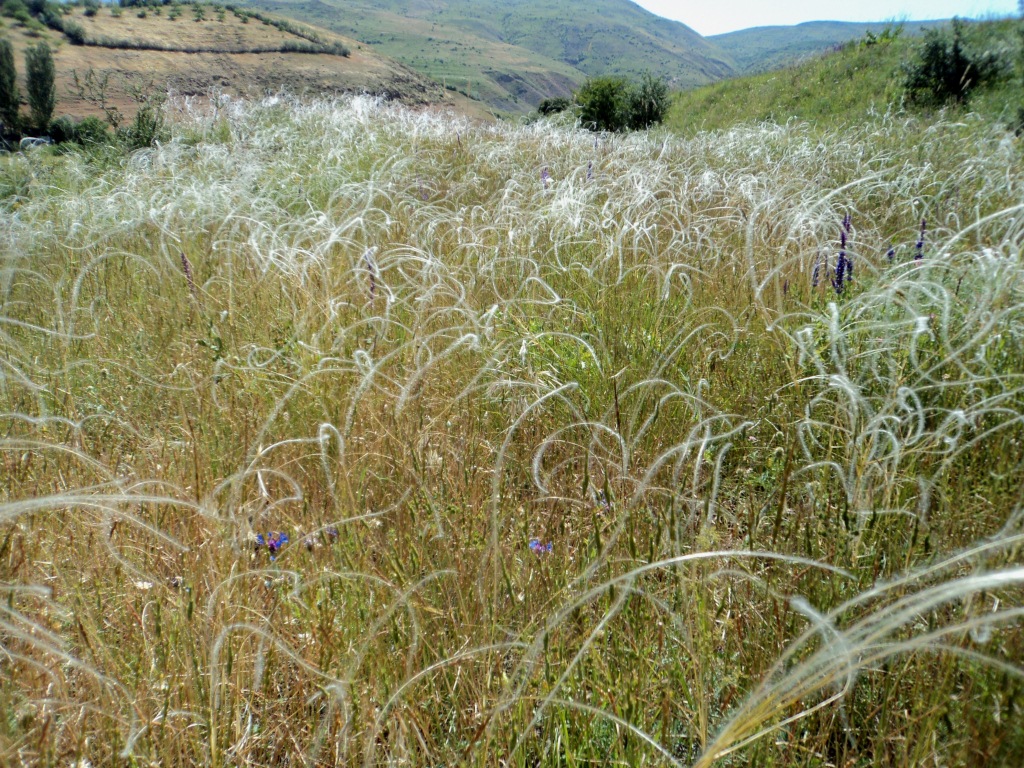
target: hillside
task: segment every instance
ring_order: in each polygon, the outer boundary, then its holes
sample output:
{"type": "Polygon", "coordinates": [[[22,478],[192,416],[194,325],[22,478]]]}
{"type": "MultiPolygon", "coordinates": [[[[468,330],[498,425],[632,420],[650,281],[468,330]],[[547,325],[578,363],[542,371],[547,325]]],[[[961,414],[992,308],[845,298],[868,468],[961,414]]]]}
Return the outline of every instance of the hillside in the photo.
{"type": "Polygon", "coordinates": [[[602,74],[634,75],[649,70],[668,79],[673,87],[682,88],[708,83],[735,72],[729,56],[682,23],[662,19],[625,0],[561,0],[555,3],[525,0],[500,3],[493,0],[455,0],[443,3],[403,3],[396,0],[365,0],[353,4],[339,0],[255,0],[255,5],[304,21],[314,23],[373,45],[375,49],[437,80],[509,112],[526,112],[547,96],[568,96],[587,76],[602,74]]]}
{"type": "MultiPolygon", "coordinates": [[[[864,23],[829,21],[813,21],[790,26],[777,26],[755,27],[706,38],[728,54],[738,71],[745,74],[751,74],[769,71],[790,65],[807,56],[819,54],[849,41],[863,38],[869,33],[878,36],[897,25],[890,23],[864,23]]],[[[905,22],[901,25],[905,34],[918,34],[921,30],[948,23],[946,20],[905,22]]]]}
{"type": "MultiPolygon", "coordinates": [[[[727,80],[677,95],[665,124],[673,129],[688,134],[699,130],[725,128],[741,123],[768,121],[784,123],[792,118],[834,126],[858,123],[873,115],[907,109],[902,83],[904,66],[914,59],[920,41],[904,33],[895,38],[866,38],[846,44],[826,54],[813,57],[781,70],[727,80]]],[[[1014,74],[1021,46],[1017,21],[1003,20],[966,23],[965,29],[966,42],[972,50],[996,52],[1003,64],[1003,78],[974,94],[969,104],[970,109],[1005,125],[1013,121],[1024,96],[1020,78],[1014,74]]]]}
{"type": "Polygon", "coordinates": [[[352,40],[332,32],[308,27],[268,14],[260,18],[243,11],[233,12],[221,7],[176,6],[139,9],[108,6],[87,15],[83,7],[67,8],[62,22],[83,44],[71,44],[67,35],[44,27],[34,19],[27,23],[8,17],[0,18],[0,35],[12,41],[21,77],[24,48],[43,40],[53,48],[57,75],[57,115],[102,115],[95,87],[91,101],[72,85],[75,72],[81,77],[90,71],[107,78],[106,101],[129,116],[133,110],[132,90],[171,91],[181,95],[205,95],[213,91],[236,95],[259,95],[281,91],[297,94],[336,95],[349,92],[382,94],[409,104],[454,103],[453,97],[423,75],[352,40]]]}

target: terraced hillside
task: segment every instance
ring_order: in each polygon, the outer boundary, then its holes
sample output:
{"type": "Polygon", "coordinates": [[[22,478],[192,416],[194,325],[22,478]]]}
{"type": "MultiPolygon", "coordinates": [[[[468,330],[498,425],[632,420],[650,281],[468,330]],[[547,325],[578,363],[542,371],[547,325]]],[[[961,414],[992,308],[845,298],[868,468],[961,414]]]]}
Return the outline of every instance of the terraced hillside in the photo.
{"type": "Polygon", "coordinates": [[[168,90],[183,95],[205,95],[213,91],[236,95],[260,95],[282,91],[298,95],[308,94],[325,95],[366,92],[380,94],[411,104],[464,104],[462,97],[447,92],[421,74],[346,37],[269,14],[258,14],[221,7],[184,5],[141,10],[103,6],[91,15],[82,7],[68,9],[61,22],[71,35],[47,28],[33,20],[27,24],[10,18],[0,19],[0,35],[12,41],[21,76],[24,48],[44,40],[54,49],[57,74],[57,113],[79,117],[101,113],[100,100],[130,115],[134,107],[133,93],[168,90]],[[82,80],[91,70],[94,84],[106,78],[106,92],[100,95],[98,86],[84,91],[73,86],[75,74],[82,80]],[[82,44],[71,44],[70,36],[82,44]]]}

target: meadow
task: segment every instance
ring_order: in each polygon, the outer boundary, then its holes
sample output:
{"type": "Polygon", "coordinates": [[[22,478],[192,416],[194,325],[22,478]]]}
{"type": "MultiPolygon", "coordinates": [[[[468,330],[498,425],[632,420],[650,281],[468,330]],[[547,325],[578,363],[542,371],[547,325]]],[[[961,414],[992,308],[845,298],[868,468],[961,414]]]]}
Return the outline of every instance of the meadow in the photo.
{"type": "Polygon", "coordinates": [[[972,115],[921,119],[889,112],[855,126],[743,125],[684,136],[663,132],[597,136],[556,121],[491,125],[359,99],[307,103],[283,99],[172,103],[171,141],[134,153],[42,150],[0,157],[0,763],[29,765],[930,766],[1022,764],[1024,545],[1024,160],[1014,135],[972,115]]]}

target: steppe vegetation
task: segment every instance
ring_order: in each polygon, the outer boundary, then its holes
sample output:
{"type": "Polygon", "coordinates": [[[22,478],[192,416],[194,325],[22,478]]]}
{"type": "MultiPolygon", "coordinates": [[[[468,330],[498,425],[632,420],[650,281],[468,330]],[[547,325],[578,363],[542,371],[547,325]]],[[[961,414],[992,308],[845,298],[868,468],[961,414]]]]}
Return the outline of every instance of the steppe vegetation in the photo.
{"type": "Polygon", "coordinates": [[[0,574],[0,761],[32,764],[219,765],[1018,765],[1022,760],[1024,453],[1024,164],[1017,139],[991,121],[881,116],[849,128],[765,124],[709,132],[596,135],[551,121],[487,126],[362,100],[305,104],[281,100],[176,105],[170,140],[134,153],[34,151],[0,162],[0,574]]]}

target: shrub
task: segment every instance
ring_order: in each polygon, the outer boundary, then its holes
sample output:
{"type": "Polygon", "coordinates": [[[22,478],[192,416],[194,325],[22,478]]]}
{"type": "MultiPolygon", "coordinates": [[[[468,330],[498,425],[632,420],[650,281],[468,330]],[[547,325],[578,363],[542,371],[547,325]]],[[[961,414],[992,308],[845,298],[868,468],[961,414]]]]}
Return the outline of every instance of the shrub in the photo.
{"type": "Polygon", "coordinates": [[[49,133],[50,138],[57,144],[62,144],[74,140],[75,130],[75,126],[73,120],[67,116],[62,116],[51,123],[49,133]]]}
{"type": "Polygon", "coordinates": [[[980,52],[972,51],[964,38],[964,23],[958,19],[954,19],[950,30],[929,30],[916,53],[916,60],[904,66],[904,87],[911,102],[925,106],[939,106],[952,102],[958,104],[965,103],[976,88],[989,84],[1000,78],[1006,71],[1006,65],[997,54],[988,51],[980,52]]]}
{"type": "Polygon", "coordinates": [[[117,136],[127,149],[132,150],[146,148],[152,146],[158,141],[165,139],[168,133],[161,108],[158,103],[145,103],[139,109],[132,123],[118,131],[117,136]]]}
{"type": "Polygon", "coordinates": [[[543,115],[549,115],[562,112],[571,107],[571,102],[568,98],[560,97],[553,97],[542,100],[538,106],[538,112],[543,115]]]}
{"type": "Polygon", "coordinates": [[[63,27],[63,31],[68,40],[74,45],[84,45],[86,42],[86,32],[83,26],[77,22],[69,21],[64,23],[63,27]]]}
{"type": "Polygon", "coordinates": [[[84,119],[75,125],[73,140],[79,144],[84,146],[97,145],[109,143],[111,135],[107,128],[107,124],[98,117],[91,116],[84,119]]]}

